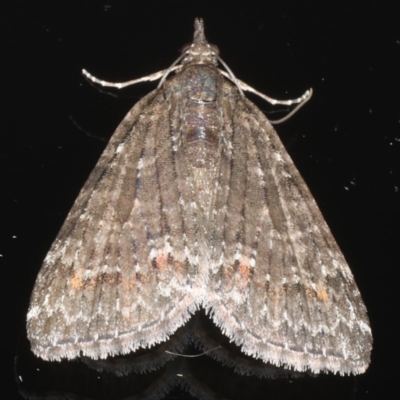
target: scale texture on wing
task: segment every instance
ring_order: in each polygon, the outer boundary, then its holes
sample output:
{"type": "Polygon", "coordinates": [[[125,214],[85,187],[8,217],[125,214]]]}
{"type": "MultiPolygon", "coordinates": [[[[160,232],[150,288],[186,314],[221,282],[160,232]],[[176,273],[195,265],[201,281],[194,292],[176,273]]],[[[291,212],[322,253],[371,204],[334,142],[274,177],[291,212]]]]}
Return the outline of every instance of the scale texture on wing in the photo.
{"type": "Polygon", "coordinates": [[[35,353],[45,359],[57,360],[62,357],[73,358],[82,353],[93,358],[103,358],[110,354],[125,353],[164,340],[188,319],[202,291],[201,278],[197,271],[198,231],[195,218],[189,215],[191,211],[185,202],[190,196],[178,183],[186,172],[172,148],[168,104],[161,90],[156,90],[145,97],[130,111],[118,128],[78,197],[44,262],[33,292],[28,319],[28,335],[35,353]]]}
{"type": "Polygon", "coordinates": [[[215,216],[211,238],[213,249],[213,274],[210,280],[208,306],[215,322],[247,353],[277,365],[284,365],[300,370],[310,369],[315,372],[331,370],[342,374],[363,372],[368,367],[371,348],[371,333],[365,307],[348,266],[307,187],[268,120],[250,101],[237,94],[236,101],[229,125],[233,126],[231,155],[221,168],[219,193],[215,208],[221,211],[215,216]]]}

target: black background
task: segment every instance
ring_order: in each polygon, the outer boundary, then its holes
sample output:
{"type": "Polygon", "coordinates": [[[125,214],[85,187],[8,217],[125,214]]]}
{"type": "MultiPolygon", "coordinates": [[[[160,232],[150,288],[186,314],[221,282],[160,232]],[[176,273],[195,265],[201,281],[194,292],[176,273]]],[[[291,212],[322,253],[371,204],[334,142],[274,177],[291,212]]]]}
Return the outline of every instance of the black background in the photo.
{"type": "MultiPolygon", "coordinates": [[[[336,1],[278,1],[185,2],[117,1],[9,1],[2,4],[2,111],[0,141],[1,312],[1,378],[0,397],[6,399],[20,398],[14,374],[14,359],[19,341],[25,334],[25,317],[31,290],[42,261],[79,191],[117,125],[138,99],[155,87],[156,83],[139,84],[111,96],[90,85],[81,74],[82,67],[101,79],[118,82],[140,77],[168,67],[178,56],[180,47],[192,40],[194,17],[204,17],[207,39],[219,46],[222,57],[237,77],[269,96],[277,98],[295,98],[311,87],[315,90],[312,100],[288,122],[276,128],[289,153],[308,184],[351,267],[368,309],[374,336],[374,347],[371,366],[357,381],[357,387],[350,399],[384,399],[396,385],[395,375],[399,358],[398,309],[400,178],[399,162],[400,152],[400,6],[385,7],[384,2],[336,1]]],[[[272,109],[266,103],[250,96],[264,112],[272,109]]]]}

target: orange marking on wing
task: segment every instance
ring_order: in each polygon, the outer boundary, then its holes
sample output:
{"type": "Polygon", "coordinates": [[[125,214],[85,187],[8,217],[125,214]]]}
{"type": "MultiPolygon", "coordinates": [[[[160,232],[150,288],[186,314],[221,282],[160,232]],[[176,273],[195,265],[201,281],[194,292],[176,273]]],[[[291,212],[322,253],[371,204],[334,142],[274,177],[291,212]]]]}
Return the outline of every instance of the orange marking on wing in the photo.
{"type": "Polygon", "coordinates": [[[121,279],[118,283],[122,286],[123,290],[128,292],[129,291],[134,287],[136,283],[134,278],[130,278],[132,279],[121,279]]]}
{"type": "Polygon", "coordinates": [[[83,288],[90,289],[94,289],[99,281],[104,284],[108,284],[112,286],[117,283],[120,283],[119,279],[115,276],[108,274],[106,274],[89,279],[83,279],[81,276],[83,275],[78,270],[70,280],[70,286],[74,289],[78,290],[83,288]]]}
{"type": "Polygon", "coordinates": [[[75,289],[81,289],[84,285],[84,281],[79,277],[79,273],[77,271],[74,276],[70,279],[70,285],[75,289]]]}
{"type": "Polygon", "coordinates": [[[173,268],[176,273],[180,274],[184,274],[186,270],[183,264],[176,260],[174,258],[164,254],[161,254],[156,258],[155,263],[158,269],[161,271],[171,270],[173,268]]]}
{"type": "Polygon", "coordinates": [[[250,268],[248,264],[240,264],[239,267],[239,272],[242,278],[243,279],[247,280],[249,278],[250,274],[250,268]]]}
{"type": "Polygon", "coordinates": [[[157,266],[160,270],[164,270],[168,268],[168,256],[163,254],[157,257],[155,261],[157,266]]]}
{"type": "Polygon", "coordinates": [[[318,299],[319,299],[324,302],[327,302],[329,298],[329,296],[325,287],[320,287],[317,291],[317,295],[318,299]]]}
{"type": "Polygon", "coordinates": [[[310,299],[316,296],[317,298],[323,302],[327,302],[329,300],[329,296],[326,288],[322,286],[321,286],[316,290],[312,289],[308,287],[306,288],[305,289],[306,294],[310,299]]]}

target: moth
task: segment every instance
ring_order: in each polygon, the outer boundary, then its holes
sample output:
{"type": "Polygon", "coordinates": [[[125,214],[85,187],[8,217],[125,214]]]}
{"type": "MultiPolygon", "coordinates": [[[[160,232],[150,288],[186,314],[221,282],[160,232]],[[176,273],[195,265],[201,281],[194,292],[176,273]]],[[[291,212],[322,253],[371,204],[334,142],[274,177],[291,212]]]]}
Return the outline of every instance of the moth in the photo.
{"type": "Polygon", "coordinates": [[[146,77],[121,84],[112,84],[98,79],[83,71],[88,78],[105,86],[122,87],[142,81],[160,80],[158,87],[138,102],[121,122],[79,195],[43,263],[34,287],[27,319],[27,330],[33,353],[46,360],[70,359],[83,355],[95,359],[127,353],[165,341],[202,306],[215,323],[246,354],[270,363],[300,371],[329,371],[342,374],[357,374],[365,371],[370,361],[372,338],[367,312],[351,272],[310,192],[267,118],[242,92],[249,91],[259,95],[273,104],[304,104],[311,95],[310,90],[296,100],[278,101],[261,94],[236,78],[220,57],[217,48],[206,41],[202,19],[195,19],[194,41],[169,68],[146,77]]]}

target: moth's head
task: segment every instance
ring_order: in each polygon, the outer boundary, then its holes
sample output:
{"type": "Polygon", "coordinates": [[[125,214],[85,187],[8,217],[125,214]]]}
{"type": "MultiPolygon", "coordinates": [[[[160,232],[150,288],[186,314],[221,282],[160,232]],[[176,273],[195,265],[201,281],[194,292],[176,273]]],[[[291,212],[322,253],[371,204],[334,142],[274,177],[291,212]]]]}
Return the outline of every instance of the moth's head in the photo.
{"type": "Polygon", "coordinates": [[[182,64],[209,64],[218,65],[218,60],[219,50],[217,46],[208,43],[204,33],[204,24],[202,18],[196,18],[195,23],[194,36],[193,43],[183,46],[180,52],[186,56],[183,59],[182,64]]]}

